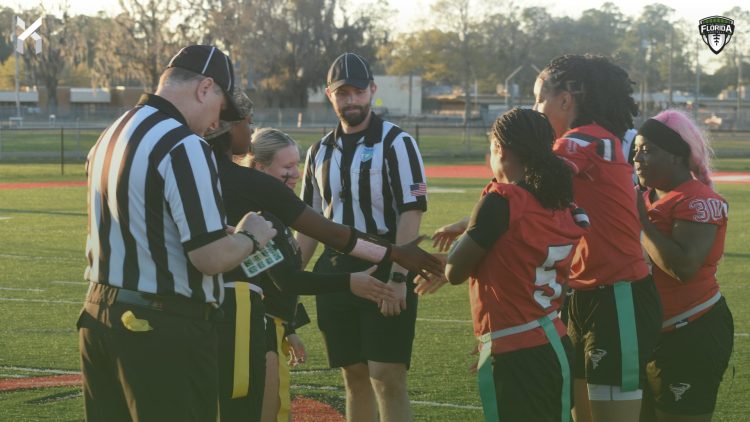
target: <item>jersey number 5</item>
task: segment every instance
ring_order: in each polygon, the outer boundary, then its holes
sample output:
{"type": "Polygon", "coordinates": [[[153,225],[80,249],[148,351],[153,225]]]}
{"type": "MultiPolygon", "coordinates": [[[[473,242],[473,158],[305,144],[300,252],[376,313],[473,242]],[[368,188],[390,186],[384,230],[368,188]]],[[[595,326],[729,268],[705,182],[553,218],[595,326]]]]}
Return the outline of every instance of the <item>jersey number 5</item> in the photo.
{"type": "Polygon", "coordinates": [[[537,288],[534,293],[535,300],[545,309],[551,307],[551,302],[559,297],[562,292],[562,287],[556,280],[557,273],[556,264],[568,257],[572,249],[572,245],[565,245],[561,246],[549,246],[546,260],[543,264],[535,269],[536,274],[535,285],[537,288]],[[548,290],[543,289],[542,286],[547,286],[548,289],[552,291],[551,295],[547,293],[548,290]]]}

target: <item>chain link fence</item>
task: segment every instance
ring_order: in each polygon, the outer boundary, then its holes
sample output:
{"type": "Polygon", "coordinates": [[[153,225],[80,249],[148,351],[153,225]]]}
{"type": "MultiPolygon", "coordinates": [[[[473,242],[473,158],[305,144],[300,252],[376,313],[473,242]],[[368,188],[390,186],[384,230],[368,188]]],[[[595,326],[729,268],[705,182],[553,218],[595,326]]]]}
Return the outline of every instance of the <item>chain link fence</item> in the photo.
{"type": "MultiPolygon", "coordinates": [[[[0,125],[0,163],[19,162],[45,162],[78,163],[83,162],[89,150],[94,144],[101,133],[111,121],[84,123],[77,122],[57,122],[53,124],[38,122],[24,122],[22,127],[0,125]]],[[[490,124],[479,119],[463,126],[458,119],[438,121],[420,121],[394,118],[392,121],[404,129],[417,141],[423,157],[443,159],[458,158],[470,159],[483,157],[488,150],[487,134],[490,124]]],[[[314,123],[302,121],[291,124],[290,120],[298,111],[288,110],[279,117],[279,113],[265,112],[254,119],[259,127],[274,127],[286,132],[299,143],[303,152],[332,129],[337,122],[335,117],[314,123]]],[[[718,158],[750,158],[750,131],[724,130],[721,126],[716,130],[704,127],[712,142],[718,158]]],[[[699,115],[699,123],[712,115],[706,112],[699,115]]]]}

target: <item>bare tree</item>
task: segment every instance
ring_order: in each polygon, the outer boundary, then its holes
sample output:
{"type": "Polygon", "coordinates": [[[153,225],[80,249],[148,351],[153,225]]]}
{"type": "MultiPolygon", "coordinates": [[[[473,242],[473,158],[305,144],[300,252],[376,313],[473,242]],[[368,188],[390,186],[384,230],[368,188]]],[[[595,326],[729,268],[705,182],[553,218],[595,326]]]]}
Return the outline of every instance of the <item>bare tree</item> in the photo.
{"type": "Polygon", "coordinates": [[[140,80],[146,88],[154,92],[158,84],[159,78],[170,57],[175,53],[179,42],[179,33],[176,29],[180,18],[176,0],[120,0],[120,5],[124,12],[114,20],[124,32],[125,36],[119,50],[122,62],[135,71],[134,76],[140,80]]]}

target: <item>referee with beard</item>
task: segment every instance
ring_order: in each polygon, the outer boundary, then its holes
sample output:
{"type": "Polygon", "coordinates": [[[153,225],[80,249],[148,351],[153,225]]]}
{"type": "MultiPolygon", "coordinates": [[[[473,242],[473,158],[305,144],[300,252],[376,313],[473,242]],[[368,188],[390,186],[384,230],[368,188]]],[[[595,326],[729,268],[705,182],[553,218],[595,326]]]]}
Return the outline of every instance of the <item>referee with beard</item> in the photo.
{"type": "MultiPolygon", "coordinates": [[[[396,244],[404,244],[417,238],[422,215],[426,210],[426,183],[421,155],[413,138],[397,126],[381,119],[371,111],[371,103],[377,88],[369,64],[359,54],[345,53],[336,58],[328,72],[326,94],[341,122],[337,128],[308,149],[305,165],[302,196],[306,203],[333,221],[350,226],[396,244]]],[[[333,293],[317,296],[318,324],[323,334],[331,367],[341,367],[347,394],[347,420],[375,421],[379,412],[382,421],[411,420],[406,380],[411,356],[416,321],[417,299],[413,291],[412,274],[398,264],[379,265],[373,276],[390,285],[400,299],[376,304],[356,297],[349,292],[333,293]]],[[[360,259],[344,255],[326,247],[313,270],[319,272],[358,272],[372,265],[360,259]]],[[[298,237],[305,265],[314,252],[318,242],[298,233],[298,237]]]]}

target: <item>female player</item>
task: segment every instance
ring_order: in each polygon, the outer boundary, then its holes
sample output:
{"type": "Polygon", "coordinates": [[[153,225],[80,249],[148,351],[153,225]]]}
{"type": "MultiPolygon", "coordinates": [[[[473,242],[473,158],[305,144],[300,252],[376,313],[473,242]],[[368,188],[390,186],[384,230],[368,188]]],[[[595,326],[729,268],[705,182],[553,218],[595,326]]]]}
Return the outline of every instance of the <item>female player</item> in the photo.
{"type": "MultiPolygon", "coordinates": [[[[289,263],[295,260],[293,248],[287,246],[287,224],[340,249],[374,262],[380,262],[389,256],[411,267],[423,266],[433,272],[441,266],[434,260],[425,258],[428,254],[416,248],[416,241],[405,247],[378,244],[373,247],[361,247],[376,244],[377,240],[329,221],[307,207],[280,180],[256,170],[240,166],[232,162],[232,156],[247,153],[252,129],[252,104],[245,94],[237,91],[235,100],[243,110],[244,119],[238,122],[222,122],[216,130],[206,136],[215,152],[222,189],[222,194],[229,224],[235,223],[242,210],[268,212],[265,217],[276,224],[278,236],[273,240],[286,255],[284,261],[271,269],[273,284],[292,293],[312,294],[349,289],[356,295],[376,301],[394,297],[392,290],[365,272],[352,274],[319,276],[301,272],[298,266],[290,269],[289,263]]],[[[222,421],[243,420],[260,420],[265,379],[265,352],[264,309],[260,299],[264,285],[263,277],[250,279],[239,268],[225,274],[227,293],[222,307],[226,315],[225,323],[219,325],[220,409],[222,421]]]]}
{"type": "Polygon", "coordinates": [[[632,82],[624,70],[601,56],[566,55],[554,59],[539,75],[534,88],[535,109],[547,115],[558,137],[554,147],[555,153],[566,161],[574,173],[573,184],[576,202],[586,210],[591,220],[591,229],[579,243],[573,263],[570,284],[573,290],[568,305],[568,332],[576,350],[575,421],[633,421],[639,418],[646,363],[651,356],[659,334],[661,307],[653,280],[649,275],[640,245],[640,228],[632,182],[632,169],[623,155],[618,135],[630,128],[637,108],[631,96],[632,82]]]}
{"type": "MultiPolygon", "coordinates": [[[[533,110],[516,108],[504,114],[494,123],[491,134],[491,165],[495,179],[485,187],[481,200],[475,207],[465,232],[448,255],[445,277],[453,284],[460,284],[471,275],[470,294],[475,333],[482,344],[479,365],[480,392],[486,420],[539,421],[570,420],[572,378],[569,370],[573,353],[564,325],[557,315],[568,278],[573,252],[585,230],[577,224],[571,204],[573,197],[571,171],[552,152],[554,134],[545,116],[533,110]]],[[[586,215],[581,212],[576,215],[584,221],[586,215]]]]}
{"type": "Polygon", "coordinates": [[[719,290],[716,277],[718,263],[723,253],[727,224],[727,202],[713,190],[708,165],[709,148],[705,139],[692,121],[680,112],[668,109],[642,124],[635,142],[635,168],[640,184],[648,189],[639,198],[639,210],[644,233],[642,244],[653,262],[653,276],[663,304],[662,335],[653,358],[647,367],[648,381],[647,396],[653,399],[658,421],[711,421],[719,387],[733,348],[733,319],[726,302],[719,290]]]}

